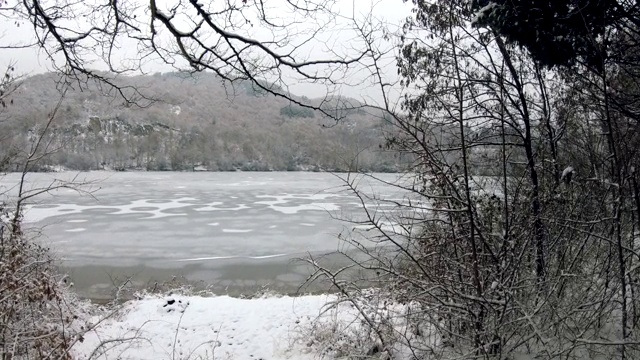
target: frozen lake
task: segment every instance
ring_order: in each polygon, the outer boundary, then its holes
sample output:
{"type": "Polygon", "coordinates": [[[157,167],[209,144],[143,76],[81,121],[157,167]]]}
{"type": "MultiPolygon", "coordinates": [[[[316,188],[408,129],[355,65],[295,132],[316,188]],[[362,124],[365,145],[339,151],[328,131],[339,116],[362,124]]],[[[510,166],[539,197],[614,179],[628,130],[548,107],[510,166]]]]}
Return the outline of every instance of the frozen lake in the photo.
{"type": "MultiPolygon", "coordinates": [[[[307,253],[320,254],[336,251],[341,245],[336,235],[350,227],[348,223],[335,219],[355,216],[361,207],[358,199],[344,189],[344,181],[334,175],[323,173],[236,172],[230,173],[110,172],[29,174],[27,188],[38,188],[60,178],[93,182],[86,190],[92,190],[91,196],[67,188],[39,196],[25,210],[25,223],[28,230],[41,232],[41,239],[53,249],[78,282],[91,286],[105,281],[95,279],[97,272],[128,273],[144,274],[141,281],[151,281],[155,276],[166,277],[178,273],[192,280],[220,281],[227,285],[261,285],[266,281],[271,284],[299,281],[304,278],[291,269],[290,259],[302,257],[307,253]],[[227,272],[236,267],[236,276],[227,272]],[[274,269],[286,265],[287,269],[274,269]]],[[[19,174],[9,174],[0,178],[0,193],[14,193],[19,174]]],[[[365,191],[388,197],[394,196],[394,188],[364,181],[365,191]]],[[[383,179],[393,181],[398,175],[380,174],[383,179]]]]}

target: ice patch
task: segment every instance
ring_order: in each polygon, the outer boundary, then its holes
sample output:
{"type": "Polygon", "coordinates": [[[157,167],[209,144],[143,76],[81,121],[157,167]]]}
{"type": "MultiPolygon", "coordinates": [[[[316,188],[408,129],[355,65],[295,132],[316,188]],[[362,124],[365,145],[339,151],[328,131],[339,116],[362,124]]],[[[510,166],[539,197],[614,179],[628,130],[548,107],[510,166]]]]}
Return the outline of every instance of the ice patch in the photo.
{"type": "Polygon", "coordinates": [[[220,260],[237,258],[234,256],[214,256],[212,257],[205,257],[195,258],[179,259],[174,261],[179,262],[189,262],[194,261],[213,260],[220,260]]]}
{"type": "Polygon", "coordinates": [[[340,206],[336,203],[318,202],[316,203],[312,202],[309,204],[301,204],[293,206],[278,206],[290,203],[293,200],[309,200],[313,201],[318,200],[323,200],[334,197],[343,197],[343,195],[328,193],[330,194],[293,194],[271,195],[257,195],[256,198],[272,198],[275,200],[265,200],[254,202],[257,204],[266,205],[273,210],[286,214],[295,214],[301,211],[336,211],[340,209],[340,206]]]}
{"type": "Polygon", "coordinates": [[[243,182],[223,183],[218,183],[215,185],[220,186],[240,187],[243,186],[256,186],[265,187],[269,185],[269,183],[260,181],[261,182],[255,181],[241,181],[243,182]]]}
{"type": "Polygon", "coordinates": [[[137,212],[152,212],[157,210],[160,208],[154,207],[134,207],[129,210],[131,210],[137,212]]]}
{"type": "Polygon", "coordinates": [[[85,228],[76,228],[72,229],[64,230],[67,232],[82,232],[86,230],[85,228]]]}
{"type": "Polygon", "coordinates": [[[312,227],[316,225],[312,223],[300,223],[301,226],[312,227]]]}
{"type": "Polygon", "coordinates": [[[195,209],[195,211],[201,212],[206,211],[237,211],[247,209],[251,208],[244,204],[240,204],[235,207],[230,207],[226,208],[216,207],[216,205],[221,205],[224,203],[220,202],[214,202],[214,203],[207,205],[207,206],[195,209]]]}
{"type": "Polygon", "coordinates": [[[51,217],[63,215],[68,215],[80,213],[85,210],[91,208],[102,208],[97,206],[95,207],[87,207],[78,205],[70,204],[65,204],[63,205],[53,205],[45,207],[31,206],[26,206],[24,209],[24,223],[31,223],[38,222],[51,217]]]}
{"type": "Polygon", "coordinates": [[[254,230],[250,229],[222,229],[222,232],[227,233],[246,233],[251,232],[254,230]]]}
{"type": "Polygon", "coordinates": [[[274,200],[272,201],[258,201],[253,203],[255,204],[262,205],[266,205],[270,207],[272,207],[276,205],[284,204],[288,203],[288,201],[278,200],[274,200]]]}
{"type": "Polygon", "coordinates": [[[48,218],[63,215],[67,216],[80,213],[91,210],[107,210],[109,215],[138,214],[147,214],[151,215],[142,219],[154,219],[175,216],[185,216],[187,213],[166,213],[165,210],[178,209],[193,206],[193,204],[185,204],[184,201],[192,201],[197,199],[187,197],[168,200],[147,199],[135,200],[128,204],[120,205],[87,205],[65,204],[53,204],[45,206],[31,205],[25,207],[24,216],[24,223],[31,223],[39,222],[48,218]]]}
{"type": "Polygon", "coordinates": [[[216,222],[217,223],[210,223],[206,225],[213,226],[217,226],[220,224],[216,222]]]}
{"type": "Polygon", "coordinates": [[[213,211],[209,209],[214,209],[216,206],[224,204],[223,202],[211,202],[213,203],[206,204],[202,207],[195,209],[195,211],[213,211]]]}
{"type": "Polygon", "coordinates": [[[337,198],[344,197],[344,195],[332,193],[328,193],[320,194],[322,193],[296,194],[291,194],[286,193],[278,195],[256,195],[255,198],[275,198],[277,202],[281,203],[285,203],[293,199],[314,200],[312,201],[321,200],[325,200],[329,198],[337,198]]]}
{"type": "Polygon", "coordinates": [[[73,220],[69,220],[66,222],[71,223],[83,223],[89,221],[85,219],[71,219],[73,220]]]}
{"type": "Polygon", "coordinates": [[[289,256],[289,254],[282,253],[276,254],[256,256],[236,256],[238,255],[220,256],[203,257],[193,258],[189,258],[174,260],[177,262],[192,262],[197,261],[216,260],[239,259],[259,260],[266,259],[282,257],[289,256]]]}
{"type": "Polygon", "coordinates": [[[286,206],[271,206],[272,209],[281,213],[290,215],[291,214],[295,214],[301,211],[336,211],[340,210],[340,206],[335,203],[311,203],[313,204],[308,204],[292,206],[284,207],[286,206]]]}
{"type": "Polygon", "coordinates": [[[275,258],[280,257],[287,256],[287,254],[276,254],[272,255],[267,255],[261,256],[247,257],[250,259],[264,259],[275,258]]]}
{"type": "Polygon", "coordinates": [[[187,213],[165,213],[164,210],[179,209],[190,205],[184,205],[183,201],[196,200],[192,198],[180,198],[176,199],[168,200],[161,202],[146,199],[136,200],[126,205],[108,207],[116,210],[108,214],[112,215],[135,214],[149,214],[151,215],[142,219],[154,219],[175,216],[185,216],[187,213]],[[139,210],[136,208],[146,208],[143,210],[139,210]],[[147,206],[151,204],[154,206],[147,206]],[[156,208],[152,210],[151,208],[156,208]]]}

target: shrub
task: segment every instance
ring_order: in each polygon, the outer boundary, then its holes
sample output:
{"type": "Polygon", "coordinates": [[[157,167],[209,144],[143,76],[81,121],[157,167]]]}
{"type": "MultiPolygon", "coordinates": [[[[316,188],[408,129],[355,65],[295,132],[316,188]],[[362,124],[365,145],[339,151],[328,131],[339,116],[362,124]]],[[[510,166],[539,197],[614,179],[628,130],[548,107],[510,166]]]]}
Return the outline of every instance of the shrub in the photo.
{"type": "Polygon", "coordinates": [[[0,359],[71,359],[69,351],[74,342],[79,339],[72,331],[77,325],[75,312],[71,307],[71,299],[64,280],[57,274],[49,249],[38,244],[32,239],[22,234],[18,226],[19,222],[8,222],[6,213],[0,225],[0,359]]]}

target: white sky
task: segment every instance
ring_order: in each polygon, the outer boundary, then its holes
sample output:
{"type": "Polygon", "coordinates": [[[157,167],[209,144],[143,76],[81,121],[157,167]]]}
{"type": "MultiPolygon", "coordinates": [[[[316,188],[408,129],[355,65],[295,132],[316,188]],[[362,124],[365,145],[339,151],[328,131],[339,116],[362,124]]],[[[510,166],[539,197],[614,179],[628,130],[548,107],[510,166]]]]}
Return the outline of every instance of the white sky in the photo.
{"type": "MultiPolygon", "coordinates": [[[[397,31],[406,17],[411,15],[411,5],[399,0],[337,0],[337,7],[333,9],[343,16],[348,17],[364,18],[370,12],[376,20],[386,23],[388,28],[393,31],[397,31]]],[[[5,67],[9,64],[15,64],[17,73],[30,75],[53,70],[52,62],[41,49],[30,48],[28,49],[0,49],[0,66],[5,67]]],[[[339,21],[325,31],[319,34],[318,38],[329,39],[329,42],[319,41],[315,44],[311,43],[307,46],[310,58],[331,58],[331,54],[326,53],[328,43],[335,48],[329,50],[354,48],[358,47],[358,43],[353,43],[354,33],[346,30],[339,30],[347,27],[339,21]]],[[[332,90],[344,95],[359,98],[379,99],[379,89],[371,87],[370,81],[364,81],[362,71],[349,74],[350,80],[344,80],[351,85],[332,90]]],[[[18,26],[12,21],[5,19],[0,24],[0,44],[5,45],[29,42],[33,35],[33,30],[28,23],[23,23],[18,26]]],[[[306,84],[299,84],[295,79],[287,80],[290,90],[297,95],[305,95],[311,97],[323,96],[327,91],[325,87],[306,84]]],[[[384,61],[385,65],[385,73],[389,76],[388,80],[393,81],[396,74],[395,61],[393,57],[398,51],[392,51],[384,61]]],[[[163,72],[176,70],[158,61],[150,61],[145,66],[145,72],[163,72]]],[[[125,57],[136,58],[136,44],[132,43],[124,45],[120,56],[125,57]]],[[[390,49],[394,44],[379,37],[380,46],[390,49]]],[[[178,0],[163,0],[163,7],[167,8],[178,0]]],[[[106,69],[104,65],[97,63],[88,65],[90,68],[106,69]]],[[[266,5],[277,4],[277,0],[263,0],[266,5]]],[[[260,34],[260,29],[255,29],[256,34],[260,34]]],[[[147,1],[141,1],[144,5],[148,6],[147,1]]]]}

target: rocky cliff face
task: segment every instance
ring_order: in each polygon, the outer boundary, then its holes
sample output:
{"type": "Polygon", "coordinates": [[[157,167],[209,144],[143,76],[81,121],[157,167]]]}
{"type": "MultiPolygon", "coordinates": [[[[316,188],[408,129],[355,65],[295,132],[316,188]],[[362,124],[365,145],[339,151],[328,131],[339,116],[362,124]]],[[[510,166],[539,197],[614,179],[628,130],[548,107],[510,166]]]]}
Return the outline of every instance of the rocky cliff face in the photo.
{"type": "Polygon", "coordinates": [[[180,130],[171,128],[170,126],[158,122],[152,123],[132,123],[119,117],[103,119],[97,116],[91,116],[85,123],[79,122],[73,124],[69,130],[72,135],[78,135],[91,133],[103,136],[105,139],[112,138],[116,135],[129,135],[141,137],[150,135],[154,133],[160,133],[164,135],[171,133],[180,133],[180,130]]]}

